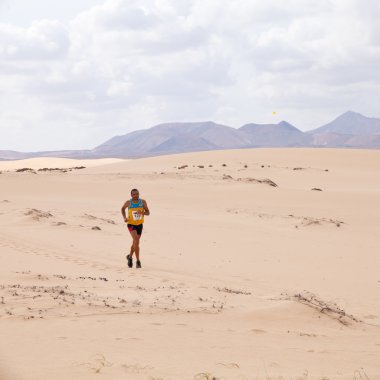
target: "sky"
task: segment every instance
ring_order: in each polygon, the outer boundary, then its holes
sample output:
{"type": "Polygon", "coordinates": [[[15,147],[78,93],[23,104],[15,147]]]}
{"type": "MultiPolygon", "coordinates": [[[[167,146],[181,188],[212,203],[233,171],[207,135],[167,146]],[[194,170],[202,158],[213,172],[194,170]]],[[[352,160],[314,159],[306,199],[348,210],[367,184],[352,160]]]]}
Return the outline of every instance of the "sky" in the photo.
{"type": "Polygon", "coordinates": [[[371,117],[380,117],[380,0],[66,0],[62,2],[47,0],[0,0],[0,150],[34,151],[68,149],[91,149],[112,137],[165,122],[212,121],[237,128],[248,123],[277,123],[284,119],[304,131],[324,125],[349,109],[371,117]]]}

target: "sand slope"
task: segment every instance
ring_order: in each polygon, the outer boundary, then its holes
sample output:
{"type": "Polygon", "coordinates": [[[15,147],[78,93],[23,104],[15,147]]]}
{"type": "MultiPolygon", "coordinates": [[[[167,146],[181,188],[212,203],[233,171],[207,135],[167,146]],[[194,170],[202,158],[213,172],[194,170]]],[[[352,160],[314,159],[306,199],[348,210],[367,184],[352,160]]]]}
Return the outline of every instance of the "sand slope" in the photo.
{"type": "MultiPolygon", "coordinates": [[[[12,171],[0,173],[0,379],[212,379],[368,379],[380,379],[380,257],[378,253],[380,216],[380,151],[320,149],[247,149],[166,156],[119,162],[68,172],[17,173],[12,171]],[[142,270],[126,268],[125,254],[129,251],[130,239],[119,209],[133,187],[137,187],[153,212],[146,219],[141,245],[142,270]]],[[[47,162],[40,162],[33,169],[47,166],[47,162]]],[[[58,168],[63,162],[55,161],[58,168]]]]}

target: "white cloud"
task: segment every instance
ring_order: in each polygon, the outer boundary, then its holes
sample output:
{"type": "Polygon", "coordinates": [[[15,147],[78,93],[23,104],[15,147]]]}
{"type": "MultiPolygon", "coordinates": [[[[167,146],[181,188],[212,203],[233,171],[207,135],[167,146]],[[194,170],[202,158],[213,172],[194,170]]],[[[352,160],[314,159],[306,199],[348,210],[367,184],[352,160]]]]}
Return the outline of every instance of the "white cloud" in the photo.
{"type": "Polygon", "coordinates": [[[285,119],[302,129],[316,127],[350,108],[376,117],[378,107],[375,100],[380,96],[380,28],[378,24],[380,9],[378,0],[368,0],[364,3],[357,0],[289,0],[285,2],[274,0],[228,0],[110,0],[84,9],[69,21],[53,19],[34,19],[25,27],[10,23],[0,23],[0,107],[7,110],[0,117],[0,132],[2,136],[17,136],[8,130],[10,125],[18,133],[22,129],[25,140],[4,137],[0,142],[0,149],[50,149],[91,147],[116,134],[122,134],[138,128],[146,128],[163,121],[213,120],[236,127],[248,122],[270,122],[285,119]],[[272,110],[277,110],[279,120],[273,118],[272,110]],[[69,133],[64,130],[76,132],[77,140],[69,133]]]}
{"type": "Polygon", "coordinates": [[[39,20],[33,22],[29,28],[23,28],[17,27],[7,24],[0,24],[0,59],[9,60],[28,60],[26,61],[38,60],[64,58],[67,52],[69,45],[69,40],[64,25],[57,21],[45,20],[39,20]]]}

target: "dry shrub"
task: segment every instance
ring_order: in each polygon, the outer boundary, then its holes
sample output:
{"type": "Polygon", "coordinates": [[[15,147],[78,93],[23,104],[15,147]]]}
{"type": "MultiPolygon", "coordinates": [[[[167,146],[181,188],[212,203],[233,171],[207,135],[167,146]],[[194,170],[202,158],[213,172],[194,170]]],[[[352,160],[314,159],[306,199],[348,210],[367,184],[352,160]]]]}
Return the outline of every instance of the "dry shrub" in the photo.
{"type": "Polygon", "coordinates": [[[334,302],[325,301],[318,297],[314,294],[310,292],[304,291],[305,292],[295,294],[286,298],[289,300],[293,300],[297,302],[301,303],[314,309],[321,313],[326,315],[344,325],[347,326],[352,324],[361,322],[359,319],[350,314],[348,314],[334,302]]]}
{"type": "Polygon", "coordinates": [[[42,218],[49,218],[54,216],[51,213],[36,209],[31,209],[25,213],[24,214],[24,215],[33,217],[31,218],[38,221],[42,218]]]}
{"type": "Polygon", "coordinates": [[[102,369],[103,369],[106,367],[110,367],[114,364],[112,363],[107,361],[104,355],[102,354],[98,354],[94,356],[93,362],[81,363],[83,364],[80,364],[85,366],[96,373],[100,373],[102,369]]]}
{"type": "Polygon", "coordinates": [[[238,178],[237,181],[247,182],[251,182],[258,183],[266,184],[273,187],[278,187],[278,185],[273,181],[269,179],[257,179],[249,177],[247,178],[238,178]]]}

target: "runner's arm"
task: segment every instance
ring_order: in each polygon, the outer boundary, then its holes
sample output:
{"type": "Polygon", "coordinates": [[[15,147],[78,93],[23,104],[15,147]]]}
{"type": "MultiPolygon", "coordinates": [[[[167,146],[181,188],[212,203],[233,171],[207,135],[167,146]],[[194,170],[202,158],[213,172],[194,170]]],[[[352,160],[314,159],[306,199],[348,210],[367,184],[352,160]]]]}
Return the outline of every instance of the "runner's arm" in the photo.
{"type": "Polygon", "coordinates": [[[150,211],[145,200],[142,200],[144,211],[144,215],[150,215],[150,211]]]}
{"type": "Polygon", "coordinates": [[[128,220],[128,218],[127,218],[125,210],[129,207],[130,203],[130,201],[129,200],[125,202],[121,209],[121,212],[123,216],[124,221],[127,222],[128,220]]]}

